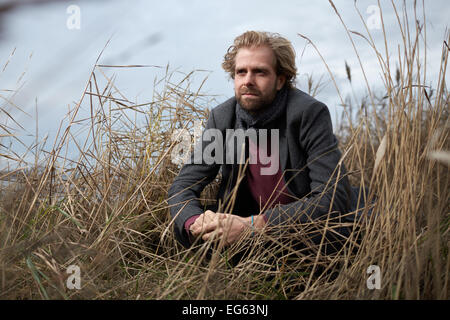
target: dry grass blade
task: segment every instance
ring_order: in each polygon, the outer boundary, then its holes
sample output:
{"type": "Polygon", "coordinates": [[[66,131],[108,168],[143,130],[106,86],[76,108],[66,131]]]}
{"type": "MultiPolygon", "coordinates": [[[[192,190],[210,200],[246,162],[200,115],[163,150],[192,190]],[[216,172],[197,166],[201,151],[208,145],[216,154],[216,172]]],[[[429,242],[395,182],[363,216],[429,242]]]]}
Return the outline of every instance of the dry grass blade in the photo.
{"type": "Polygon", "coordinates": [[[450,152],[446,151],[431,151],[428,155],[429,158],[435,160],[440,161],[447,164],[448,165],[450,165],[450,152]]]}
{"type": "Polygon", "coordinates": [[[385,134],[381,141],[376,153],[375,158],[375,162],[373,171],[376,173],[377,169],[381,162],[386,152],[387,144],[387,134],[385,134]]]}

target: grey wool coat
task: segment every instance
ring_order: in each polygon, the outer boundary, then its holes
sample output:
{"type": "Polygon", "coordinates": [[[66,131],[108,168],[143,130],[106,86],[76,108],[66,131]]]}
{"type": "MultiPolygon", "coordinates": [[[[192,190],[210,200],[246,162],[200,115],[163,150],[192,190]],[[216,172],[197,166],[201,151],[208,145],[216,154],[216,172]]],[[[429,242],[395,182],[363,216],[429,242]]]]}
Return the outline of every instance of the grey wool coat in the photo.
{"type": "MultiPolygon", "coordinates": [[[[277,205],[263,212],[266,216],[268,225],[273,226],[289,223],[305,223],[312,220],[325,218],[331,211],[334,215],[351,211],[354,196],[346,174],[345,166],[341,162],[341,153],[338,148],[338,141],[333,133],[331,119],[328,107],[299,89],[291,88],[288,93],[287,104],[284,113],[266,129],[279,129],[279,161],[287,190],[299,200],[283,205],[277,205]]],[[[184,164],[168,192],[168,200],[171,215],[174,220],[174,230],[177,240],[186,247],[190,246],[189,235],[185,232],[184,223],[192,216],[201,214],[205,211],[199,199],[203,188],[213,181],[221,169],[222,178],[217,197],[222,203],[227,201],[229,195],[237,181],[239,164],[205,164],[207,163],[195,164],[184,164]]],[[[235,110],[237,100],[233,97],[212,109],[205,129],[214,128],[219,129],[225,138],[227,129],[237,129],[235,110]]],[[[250,193],[244,179],[239,185],[232,213],[242,216],[259,214],[259,208],[250,193]]],[[[199,147],[203,148],[208,144],[204,142],[199,147]]]]}

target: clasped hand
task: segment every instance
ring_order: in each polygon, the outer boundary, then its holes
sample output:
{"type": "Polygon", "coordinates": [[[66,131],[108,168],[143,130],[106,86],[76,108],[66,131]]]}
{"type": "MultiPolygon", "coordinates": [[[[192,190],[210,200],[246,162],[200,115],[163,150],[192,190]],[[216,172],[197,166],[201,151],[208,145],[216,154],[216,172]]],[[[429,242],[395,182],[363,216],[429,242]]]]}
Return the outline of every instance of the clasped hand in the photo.
{"type": "Polygon", "coordinates": [[[251,217],[242,217],[232,214],[218,213],[208,210],[200,215],[190,227],[191,234],[196,237],[201,236],[205,241],[214,237],[219,239],[223,238],[226,245],[234,244],[243,234],[246,228],[251,227],[251,217]]]}

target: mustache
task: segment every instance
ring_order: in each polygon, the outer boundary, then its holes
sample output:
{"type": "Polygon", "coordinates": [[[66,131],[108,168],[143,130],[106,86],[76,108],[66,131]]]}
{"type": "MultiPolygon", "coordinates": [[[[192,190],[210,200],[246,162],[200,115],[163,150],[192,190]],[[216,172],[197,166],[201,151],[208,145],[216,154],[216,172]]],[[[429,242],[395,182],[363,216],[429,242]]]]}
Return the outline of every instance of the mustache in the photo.
{"type": "Polygon", "coordinates": [[[248,94],[260,95],[260,92],[257,90],[253,90],[246,88],[242,88],[240,91],[240,93],[241,95],[248,94]]]}

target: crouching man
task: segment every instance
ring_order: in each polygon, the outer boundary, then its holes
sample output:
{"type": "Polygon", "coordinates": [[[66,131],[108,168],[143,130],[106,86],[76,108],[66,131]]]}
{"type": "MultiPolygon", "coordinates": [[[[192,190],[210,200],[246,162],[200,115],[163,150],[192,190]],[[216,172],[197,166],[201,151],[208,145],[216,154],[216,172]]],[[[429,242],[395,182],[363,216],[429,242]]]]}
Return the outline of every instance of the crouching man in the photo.
{"type": "MultiPolygon", "coordinates": [[[[263,32],[248,31],[237,37],[226,53],[222,66],[234,81],[234,96],[211,110],[199,149],[204,154],[201,161],[195,160],[193,154],[190,162],[184,165],[169,190],[168,199],[176,237],[185,247],[191,246],[194,241],[207,240],[214,236],[229,245],[238,241],[249,227],[263,232],[275,226],[280,227],[290,224],[306,224],[316,221],[330,219],[351,211],[352,193],[340,153],[327,106],[295,87],[296,68],[295,63],[295,52],[291,43],[280,35],[263,32]],[[214,210],[204,210],[199,200],[202,190],[216,178],[221,169],[222,179],[217,198],[221,205],[214,210]],[[221,138],[208,136],[204,136],[212,130],[221,134],[221,138]],[[209,154],[216,161],[211,161],[205,154],[209,154]],[[214,149],[211,153],[211,144],[214,139],[214,149]],[[228,213],[223,213],[228,206],[228,213]]],[[[336,240],[343,239],[350,230],[342,227],[324,242],[325,252],[334,251],[339,248],[335,245],[336,240]]],[[[313,242],[321,242],[323,232],[318,232],[313,242]]]]}

